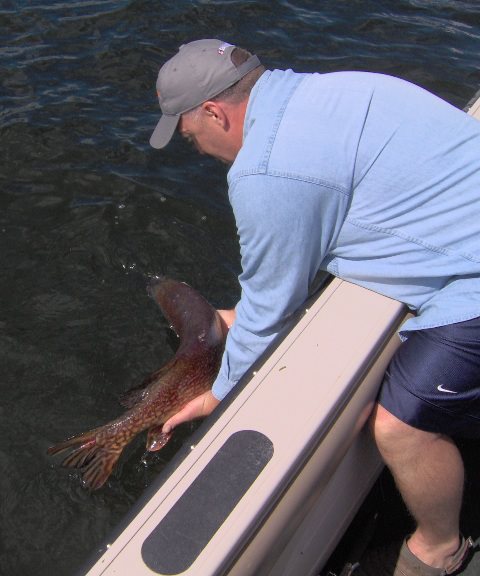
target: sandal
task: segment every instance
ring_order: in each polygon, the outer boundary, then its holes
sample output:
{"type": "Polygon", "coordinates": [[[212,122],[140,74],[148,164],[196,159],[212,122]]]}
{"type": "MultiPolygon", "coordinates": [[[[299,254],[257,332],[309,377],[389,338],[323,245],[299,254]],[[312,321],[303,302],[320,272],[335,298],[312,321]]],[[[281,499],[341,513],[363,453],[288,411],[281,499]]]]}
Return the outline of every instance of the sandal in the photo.
{"type": "Polygon", "coordinates": [[[470,559],[473,546],[473,542],[470,537],[466,539],[461,536],[461,543],[457,551],[451,558],[447,566],[442,569],[432,567],[424,563],[413,554],[408,547],[406,538],[403,542],[399,550],[398,546],[383,549],[373,550],[365,555],[364,560],[361,560],[359,570],[353,574],[360,576],[444,576],[458,574],[459,570],[464,569],[468,563],[470,559]]]}

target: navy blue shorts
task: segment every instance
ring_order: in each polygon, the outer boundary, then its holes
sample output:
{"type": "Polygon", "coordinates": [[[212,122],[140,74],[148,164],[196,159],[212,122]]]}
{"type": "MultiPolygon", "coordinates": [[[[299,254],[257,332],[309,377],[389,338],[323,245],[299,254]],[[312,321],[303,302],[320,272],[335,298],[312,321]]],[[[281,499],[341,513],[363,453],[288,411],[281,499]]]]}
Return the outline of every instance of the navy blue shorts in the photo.
{"type": "Polygon", "coordinates": [[[406,341],[401,344],[391,360],[379,393],[378,403],[405,423],[422,430],[440,433],[455,437],[470,438],[480,438],[480,317],[471,320],[435,328],[416,331],[411,333],[406,341]]]}

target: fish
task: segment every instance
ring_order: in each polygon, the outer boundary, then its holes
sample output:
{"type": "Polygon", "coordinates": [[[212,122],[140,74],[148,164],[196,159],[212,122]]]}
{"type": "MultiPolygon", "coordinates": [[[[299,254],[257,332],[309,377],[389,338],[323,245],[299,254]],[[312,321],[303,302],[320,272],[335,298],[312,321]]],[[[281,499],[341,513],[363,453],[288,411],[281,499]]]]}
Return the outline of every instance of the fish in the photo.
{"type": "Polygon", "coordinates": [[[101,426],[69,438],[48,448],[47,454],[55,455],[70,451],[62,462],[62,466],[81,470],[82,484],[90,490],[97,490],[106,483],[126,445],[147,429],[146,449],[152,452],[162,449],[171,438],[173,431],[166,433],[162,432],[163,423],[183,408],[188,402],[210,389],[219,369],[224,348],[225,340],[221,317],[215,308],[197,291],[187,284],[164,276],[152,278],[147,289],[179,338],[179,345],[173,357],[163,366],[148,376],[138,385],[122,396],[121,403],[127,410],[117,418],[101,426]]]}

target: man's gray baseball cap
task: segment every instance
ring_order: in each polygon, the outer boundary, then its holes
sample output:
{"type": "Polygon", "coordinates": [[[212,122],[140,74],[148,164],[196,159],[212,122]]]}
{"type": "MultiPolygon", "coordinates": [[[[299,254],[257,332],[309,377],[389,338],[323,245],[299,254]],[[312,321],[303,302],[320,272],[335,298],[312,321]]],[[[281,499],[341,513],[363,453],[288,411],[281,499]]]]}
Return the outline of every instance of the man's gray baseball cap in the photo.
{"type": "Polygon", "coordinates": [[[151,146],[158,149],[165,147],[171,139],[175,131],[181,115],[219,94],[237,82],[252,70],[261,65],[260,60],[254,54],[236,68],[231,59],[231,54],[235,46],[217,39],[205,39],[191,42],[180,47],[178,53],[170,59],[160,68],[156,85],[158,97],[162,115],[150,139],[151,146]]]}

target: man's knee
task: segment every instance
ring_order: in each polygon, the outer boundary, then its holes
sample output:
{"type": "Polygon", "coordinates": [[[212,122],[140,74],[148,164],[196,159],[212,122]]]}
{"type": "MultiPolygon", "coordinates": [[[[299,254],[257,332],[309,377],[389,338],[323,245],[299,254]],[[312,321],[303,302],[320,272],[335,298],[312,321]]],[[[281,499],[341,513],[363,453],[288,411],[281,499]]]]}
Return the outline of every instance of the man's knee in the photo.
{"type": "Polygon", "coordinates": [[[379,404],[376,404],[369,421],[371,431],[375,441],[380,449],[384,446],[388,447],[391,443],[397,443],[408,431],[409,426],[400,420],[379,404]]]}
{"type": "Polygon", "coordinates": [[[389,455],[397,455],[408,452],[410,448],[424,446],[438,438],[443,437],[443,435],[424,431],[414,427],[404,422],[398,418],[378,403],[370,416],[370,428],[376,444],[382,455],[388,459],[389,455]]]}

